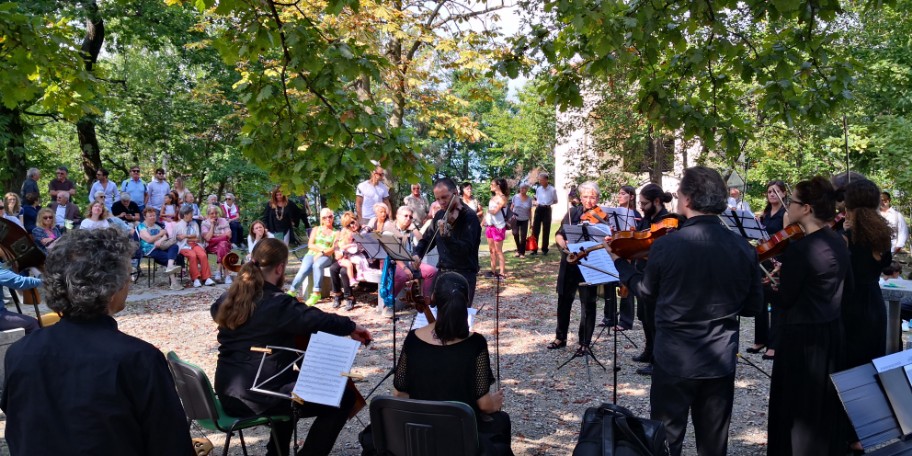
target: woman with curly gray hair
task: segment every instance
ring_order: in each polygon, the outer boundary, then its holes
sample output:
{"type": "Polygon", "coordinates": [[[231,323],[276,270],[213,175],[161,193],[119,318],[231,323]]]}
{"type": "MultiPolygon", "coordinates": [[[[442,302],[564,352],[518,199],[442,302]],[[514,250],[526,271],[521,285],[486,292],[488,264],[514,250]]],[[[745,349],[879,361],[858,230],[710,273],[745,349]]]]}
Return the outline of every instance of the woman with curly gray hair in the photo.
{"type": "Polygon", "coordinates": [[[7,440],[11,454],[79,454],[192,455],[193,451],[185,416],[164,356],[151,344],[119,331],[112,316],[124,308],[130,284],[130,258],[137,246],[128,236],[115,229],[74,230],[61,238],[49,252],[44,279],[47,305],[63,317],[58,323],[35,332],[11,346],[6,355],[5,387],[0,398],[0,406],[7,416],[7,440]],[[31,432],[38,426],[52,426],[55,432],[48,434],[31,432]]]}

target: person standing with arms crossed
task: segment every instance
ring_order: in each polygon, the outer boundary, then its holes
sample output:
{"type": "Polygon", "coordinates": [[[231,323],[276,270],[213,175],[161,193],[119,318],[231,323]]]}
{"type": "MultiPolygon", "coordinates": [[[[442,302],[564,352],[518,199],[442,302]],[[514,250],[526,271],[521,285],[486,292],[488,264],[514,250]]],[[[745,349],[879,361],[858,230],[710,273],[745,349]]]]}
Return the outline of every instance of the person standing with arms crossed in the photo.
{"type": "MultiPolygon", "coordinates": [[[[555,187],[549,184],[549,179],[550,175],[546,172],[541,172],[538,177],[539,185],[536,189],[535,193],[533,225],[533,234],[535,238],[540,239],[539,245],[543,255],[547,255],[549,248],[549,233],[551,228],[552,214],[551,206],[557,203],[557,195],[555,187]]],[[[533,250],[529,255],[537,255],[537,250],[533,250]]]]}

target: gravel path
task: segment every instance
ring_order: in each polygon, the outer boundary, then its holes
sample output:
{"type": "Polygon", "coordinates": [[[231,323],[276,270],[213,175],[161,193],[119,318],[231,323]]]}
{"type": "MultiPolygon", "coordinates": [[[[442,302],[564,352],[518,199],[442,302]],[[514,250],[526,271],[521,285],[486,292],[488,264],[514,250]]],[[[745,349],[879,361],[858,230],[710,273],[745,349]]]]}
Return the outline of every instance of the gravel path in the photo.
{"type": "MultiPolygon", "coordinates": [[[[510,259],[511,273],[502,290],[500,304],[500,370],[506,398],[505,410],[510,413],[513,423],[513,449],[516,454],[529,455],[571,454],[578,435],[580,420],[585,408],[612,400],[612,338],[605,332],[594,347],[595,355],[608,367],[607,372],[592,366],[588,370],[580,358],[561,369],[556,368],[571,355],[570,349],[550,351],[543,348],[552,338],[556,320],[554,282],[559,258],[552,255],[547,257],[530,257],[525,260],[510,259]]],[[[216,328],[208,313],[211,302],[228,287],[224,286],[189,289],[179,292],[145,288],[144,278],[131,292],[131,304],[116,317],[122,330],[148,341],[164,351],[174,350],[183,358],[202,367],[212,379],[216,361],[216,328]]],[[[736,392],[730,439],[730,455],[765,454],[767,408],[769,379],[754,367],[739,364],[736,380],[736,392]]],[[[392,366],[392,324],[363,303],[376,302],[375,293],[360,292],[358,308],[346,313],[373,333],[376,342],[359,352],[353,369],[367,377],[358,387],[365,395],[392,366]]],[[[637,323],[634,329],[618,337],[618,402],[641,416],[648,416],[650,379],[634,373],[638,365],[629,359],[639,352],[632,344],[643,345],[641,326],[637,323]]],[[[474,329],[488,337],[493,357],[495,346],[495,287],[493,279],[479,279],[475,308],[482,308],[474,329]]],[[[333,455],[360,455],[357,434],[370,419],[366,407],[355,420],[351,420],[339,437],[333,455]]],[[[266,431],[245,433],[252,454],[265,454],[266,431]]],[[[753,321],[745,318],[742,322],[741,347],[752,343],[753,321]]],[[[403,312],[397,326],[399,347],[411,322],[411,313],[403,312]]],[[[575,329],[579,319],[579,305],[574,305],[569,346],[575,343],[575,329]]],[[[760,355],[745,355],[769,373],[772,361],[761,361],[760,355]]],[[[695,454],[691,428],[685,446],[685,454],[695,454]]],[[[386,380],[376,394],[389,394],[392,381],[386,380]]],[[[298,424],[302,441],[310,423],[308,419],[298,424]]],[[[207,435],[218,448],[224,440],[221,435],[207,435]]],[[[328,299],[317,305],[325,311],[332,311],[328,299]]],[[[242,454],[238,445],[230,454],[242,454]]],[[[194,437],[201,434],[194,428],[194,437]]]]}

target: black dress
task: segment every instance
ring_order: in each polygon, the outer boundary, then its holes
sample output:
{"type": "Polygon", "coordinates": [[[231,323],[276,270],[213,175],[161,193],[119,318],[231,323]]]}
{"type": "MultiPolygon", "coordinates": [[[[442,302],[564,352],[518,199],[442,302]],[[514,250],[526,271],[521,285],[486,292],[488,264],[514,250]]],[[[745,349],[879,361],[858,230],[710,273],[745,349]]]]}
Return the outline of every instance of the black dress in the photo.
{"type": "Polygon", "coordinates": [[[829,228],[823,228],[791,244],[784,253],[780,278],[780,305],[782,309],[780,343],[774,362],[769,405],[768,454],[777,456],[800,455],[826,455],[843,454],[847,448],[847,436],[843,433],[845,416],[829,375],[840,370],[844,363],[844,339],[840,315],[844,283],[849,271],[849,252],[842,237],[829,228]]]}
{"type": "MultiPolygon", "coordinates": [[[[778,293],[768,282],[763,288],[765,306],[755,319],[755,344],[760,345],[765,345],[771,349],[776,349],[778,340],[778,323],[780,311],[776,302],[778,298],[778,293]]],[[[770,236],[774,235],[783,229],[785,209],[783,205],[776,213],[765,212],[760,220],[766,231],[770,236]]],[[[775,267],[772,261],[768,260],[761,264],[768,271],[772,271],[775,267]]]]}
{"type": "Polygon", "coordinates": [[[849,240],[849,249],[851,256],[851,265],[852,287],[847,288],[842,307],[842,313],[846,342],[846,369],[869,363],[872,359],[886,355],[886,311],[882,294],[878,281],[882,270],[892,262],[892,253],[883,252],[879,261],[874,258],[870,249],[853,244],[850,229],[846,233],[849,240]]]}
{"type": "Polygon", "coordinates": [[[477,400],[489,392],[490,387],[494,382],[494,376],[491,370],[486,338],[477,333],[473,333],[466,339],[458,343],[442,346],[430,344],[421,340],[413,329],[406,337],[394,378],[394,386],[396,390],[408,394],[411,399],[442,401],[455,401],[464,403],[472,407],[476,415],[481,445],[486,450],[484,454],[513,455],[510,446],[510,425],[509,416],[503,412],[486,415],[479,410],[477,400]],[[486,421],[485,416],[491,416],[494,421],[486,421]]]}

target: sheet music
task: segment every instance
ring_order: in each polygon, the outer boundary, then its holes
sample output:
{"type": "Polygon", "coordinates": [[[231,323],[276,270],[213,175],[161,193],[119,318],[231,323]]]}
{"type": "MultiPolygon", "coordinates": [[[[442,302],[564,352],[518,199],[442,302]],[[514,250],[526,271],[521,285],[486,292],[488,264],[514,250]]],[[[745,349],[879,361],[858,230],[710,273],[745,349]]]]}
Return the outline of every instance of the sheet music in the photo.
{"type": "Polygon", "coordinates": [[[733,210],[729,209],[720,214],[720,218],[732,231],[749,239],[768,240],[769,236],[765,229],[751,212],[742,210],[733,210]],[[744,233],[740,232],[743,227],[744,233]],[[739,221],[742,228],[739,228],[739,221]]]}
{"type": "Polygon", "coordinates": [[[562,226],[566,241],[573,243],[576,242],[582,242],[586,240],[584,234],[584,228],[591,238],[600,242],[607,236],[611,235],[611,226],[604,224],[583,224],[579,225],[565,224],[562,226]]]}
{"type": "Polygon", "coordinates": [[[374,259],[384,259],[388,256],[381,247],[378,239],[372,236],[356,233],[352,236],[354,240],[361,244],[369,258],[374,259]]]}
{"type": "Polygon", "coordinates": [[[350,372],[355,357],[361,342],[348,338],[337,336],[322,332],[318,332],[311,337],[304,358],[298,378],[292,392],[305,401],[318,404],[339,407],[347,382],[347,378],[341,374],[350,372]]]}
{"type": "MultiPolygon", "coordinates": [[[[418,312],[414,320],[413,325],[413,329],[418,329],[426,326],[429,324],[425,315],[423,312],[418,312]]],[[[473,331],[474,318],[477,313],[477,309],[472,308],[468,308],[468,321],[469,331],[473,331]]],[[[437,314],[437,307],[430,307],[431,311],[436,320],[437,314]]]]}
{"type": "Polygon", "coordinates": [[[906,350],[871,360],[878,373],[882,373],[895,368],[912,364],[912,350],[906,350]]]}
{"type": "Polygon", "coordinates": [[[617,231],[636,230],[636,218],[637,214],[635,210],[621,207],[607,207],[603,206],[602,208],[608,215],[607,220],[613,231],[617,231]]]}
{"type": "MultiPolygon", "coordinates": [[[[579,268],[587,284],[594,285],[612,282],[618,282],[618,272],[611,257],[604,249],[590,251],[587,256],[579,261],[579,268]]],[[[601,244],[601,242],[589,242],[573,243],[567,244],[567,248],[572,252],[578,252],[590,247],[601,244]]]]}

